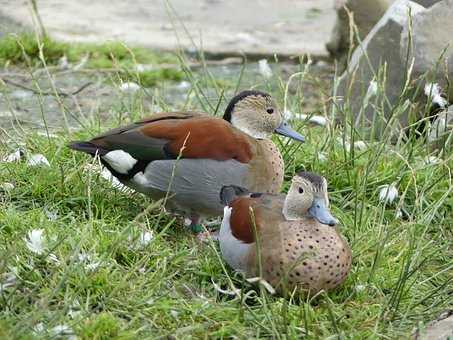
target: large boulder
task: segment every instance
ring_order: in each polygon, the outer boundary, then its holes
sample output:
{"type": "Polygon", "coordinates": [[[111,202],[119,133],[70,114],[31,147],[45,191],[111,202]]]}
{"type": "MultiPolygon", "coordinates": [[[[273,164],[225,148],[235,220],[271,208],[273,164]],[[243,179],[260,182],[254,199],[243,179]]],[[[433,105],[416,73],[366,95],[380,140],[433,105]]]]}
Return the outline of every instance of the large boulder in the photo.
{"type": "Polygon", "coordinates": [[[453,80],[453,0],[443,0],[428,9],[412,1],[398,0],[388,10],[353,53],[347,69],[339,79],[336,96],[340,112],[350,111],[355,117],[355,126],[369,127],[375,136],[379,136],[391,117],[393,122],[401,124],[396,128],[403,128],[425,116],[429,108],[425,110],[422,105],[416,104],[429,98],[424,94],[425,80],[419,78],[423,76],[431,83],[439,83],[443,91],[447,90],[446,74],[453,80]],[[436,63],[439,59],[442,66],[436,69],[436,63]],[[413,62],[412,73],[407,76],[413,62]],[[371,91],[378,88],[382,91],[371,91]],[[405,93],[401,96],[404,87],[405,93]]]}
{"type": "Polygon", "coordinates": [[[451,101],[453,98],[453,85],[448,86],[453,78],[453,0],[444,0],[438,2],[428,9],[420,12],[416,15],[414,15],[411,28],[408,26],[404,27],[401,38],[401,49],[403,53],[410,52],[410,59],[414,59],[413,73],[413,77],[419,77],[427,74],[427,81],[438,83],[448,94],[451,101]],[[409,48],[412,43],[413,48],[409,48]]]}
{"type": "MultiPolygon", "coordinates": [[[[355,46],[364,39],[374,26],[382,17],[389,7],[393,4],[395,0],[334,0],[334,6],[336,13],[336,19],[329,41],[326,45],[328,52],[338,61],[341,68],[346,67],[346,60],[350,46],[355,46]],[[351,43],[350,28],[353,23],[357,27],[358,37],[352,34],[353,40],[351,43]],[[353,22],[351,24],[348,11],[352,14],[353,22]]],[[[430,7],[442,0],[414,0],[412,1],[426,8],[430,7]]]]}
{"type": "Polygon", "coordinates": [[[334,6],[337,14],[336,19],[329,42],[325,46],[332,56],[340,60],[346,58],[351,45],[350,34],[350,18],[347,11],[350,11],[353,17],[353,21],[357,28],[359,39],[363,40],[374,26],[381,18],[388,8],[392,0],[334,0],[334,6]]]}

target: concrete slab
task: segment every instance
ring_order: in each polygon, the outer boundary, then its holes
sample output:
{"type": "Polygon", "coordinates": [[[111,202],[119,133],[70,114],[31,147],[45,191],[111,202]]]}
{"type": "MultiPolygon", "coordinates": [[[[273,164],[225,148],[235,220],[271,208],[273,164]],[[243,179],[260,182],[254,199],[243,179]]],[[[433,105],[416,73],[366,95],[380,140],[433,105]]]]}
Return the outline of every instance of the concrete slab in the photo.
{"type": "MultiPolygon", "coordinates": [[[[185,50],[195,50],[195,45],[212,54],[227,55],[242,53],[253,55],[270,55],[275,53],[286,56],[297,55],[308,53],[315,57],[328,57],[325,45],[329,38],[335,18],[332,0],[190,0],[170,0],[171,7],[165,0],[38,0],[39,11],[47,31],[52,37],[66,41],[83,42],[100,42],[111,39],[120,40],[130,44],[166,50],[173,50],[180,44],[185,50]]],[[[28,27],[32,27],[32,21],[29,2],[25,0],[0,0],[0,15],[28,27]]]]}

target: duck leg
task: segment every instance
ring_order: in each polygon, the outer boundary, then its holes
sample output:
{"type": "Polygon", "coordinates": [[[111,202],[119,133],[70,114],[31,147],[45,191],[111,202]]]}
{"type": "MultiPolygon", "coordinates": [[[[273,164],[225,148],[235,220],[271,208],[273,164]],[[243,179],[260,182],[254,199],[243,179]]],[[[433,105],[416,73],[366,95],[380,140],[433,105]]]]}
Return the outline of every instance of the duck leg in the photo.
{"type": "Polygon", "coordinates": [[[188,226],[193,233],[197,234],[203,231],[204,231],[203,225],[199,222],[201,222],[201,219],[199,215],[193,214],[185,220],[185,225],[188,226]]]}

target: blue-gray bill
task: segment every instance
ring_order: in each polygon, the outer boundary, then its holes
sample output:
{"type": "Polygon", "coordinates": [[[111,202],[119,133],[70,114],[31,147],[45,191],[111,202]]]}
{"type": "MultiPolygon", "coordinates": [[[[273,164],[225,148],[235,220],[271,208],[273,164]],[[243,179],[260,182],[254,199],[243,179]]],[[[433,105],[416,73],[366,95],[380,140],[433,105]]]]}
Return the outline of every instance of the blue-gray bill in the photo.
{"type": "Polygon", "coordinates": [[[312,205],[308,211],[309,215],[319,221],[320,223],[325,224],[334,227],[338,222],[331,214],[325,203],[324,199],[319,198],[315,198],[312,205]]]}
{"type": "Polygon", "coordinates": [[[275,130],[275,133],[291,138],[300,142],[305,142],[305,138],[291,127],[287,121],[283,121],[275,130]]]}

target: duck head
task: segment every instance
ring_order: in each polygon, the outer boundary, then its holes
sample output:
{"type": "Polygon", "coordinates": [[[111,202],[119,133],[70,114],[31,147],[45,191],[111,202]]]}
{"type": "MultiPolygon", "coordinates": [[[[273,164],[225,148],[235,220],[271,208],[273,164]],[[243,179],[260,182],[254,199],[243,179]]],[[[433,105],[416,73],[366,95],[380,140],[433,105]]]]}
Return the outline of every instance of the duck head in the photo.
{"type": "Polygon", "coordinates": [[[274,132],[301,142],[305,141],[304,137],[294,130],[291,127],[284,119],[282,114],[275,102],[269,94],[258,91],[250,90],[241,92],[231,100],[226,109],[223,118],[228,121],[234,126],[242,131],[255,138],[262,139],[269,138],[274,132]]]}
{"type": "Polygon", "coordinates": [[[287,220],[297,220],[308,216],[314,218],[321,223],[334,227],[338,222],[331,214],[329,210],[329,202],[327,190],[327,182],[325,178],[314,173],[302,171],[298,173],[293,177],[290,188],[285,199],[283,210],[283,214],[287,220]]]}

